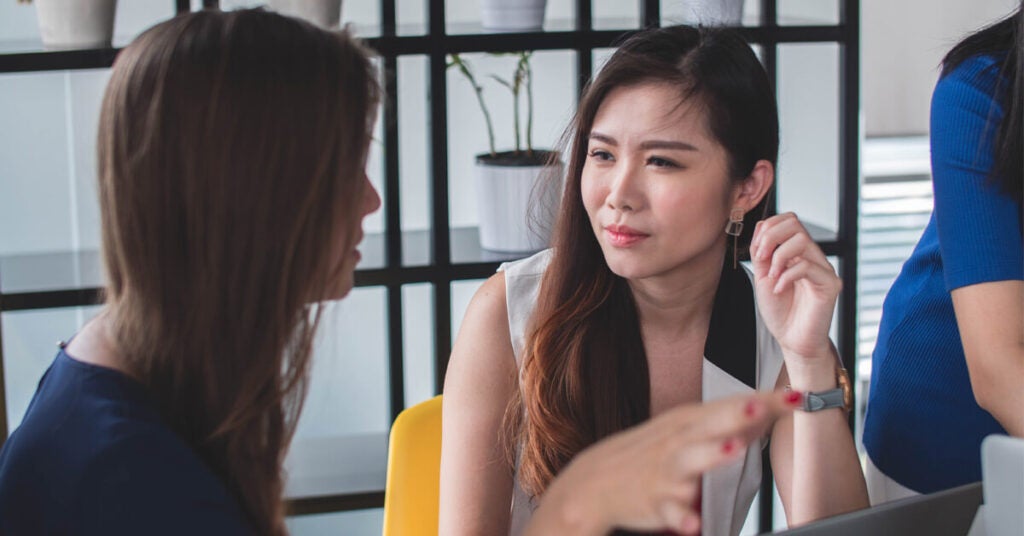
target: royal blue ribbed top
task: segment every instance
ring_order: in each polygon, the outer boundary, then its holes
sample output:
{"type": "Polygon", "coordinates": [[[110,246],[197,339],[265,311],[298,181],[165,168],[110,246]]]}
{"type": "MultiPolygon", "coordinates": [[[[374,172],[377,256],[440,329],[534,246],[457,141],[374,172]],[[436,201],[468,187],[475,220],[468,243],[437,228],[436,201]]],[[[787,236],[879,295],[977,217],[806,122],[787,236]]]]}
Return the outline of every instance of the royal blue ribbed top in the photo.
{"type": "Polygon", "coordinates": [[[997,421],[975,402],[950,295],[952,289],[985,282],[1024,279],[1024,252],[1020,224],[1021,201],[1003,193],[986,177],[993,163],[992,142],[1003,111],[993,96],[999,76],[999,57],[978,56],[969,59],[938,81],[932,98],[930,135],[934,201],[933,214],[921,238],[885,299],[878,340],[873,356],[872,381],[863,438],[864,445],[875,466],[898,483],[919,493],[928,493],[980,480],[980,443],[987,434],[1006,433],[997,421]]]}

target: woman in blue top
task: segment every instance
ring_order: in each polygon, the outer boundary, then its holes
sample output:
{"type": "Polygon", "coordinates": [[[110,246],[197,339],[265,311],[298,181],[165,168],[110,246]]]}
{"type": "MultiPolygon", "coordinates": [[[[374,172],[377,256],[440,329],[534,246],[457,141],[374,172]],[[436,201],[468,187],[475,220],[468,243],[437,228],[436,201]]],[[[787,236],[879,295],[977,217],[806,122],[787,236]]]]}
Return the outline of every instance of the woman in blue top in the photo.
{"type": "Polygon", "coordinates": [[[964,39],[944,57],[942,75],[934,91],[931,112],[931,146],[935,207],[923,236],[886,297],[873,364],[871,390],[863,440],[869,456],[868,481],[873,503],[917,493],[928,493],[980,480],[980,443],[985,436],[994,433],[1024,436],[1024,250],[1022,246],[1022,116],[1024,112],[1024,17],[1020,8],[1007,18],[964,39]]]}
{"type": "MultiPolygon", "coordinates": [[[[257,10],[229,12],[204,11],[176,17],[141,34],[116,60],[103,103],[98,140],[99,179],[107,298],[103,311],[62,349],[43,378],[22,423],[0,450],[0,535],[74,534],[285,534],[282,462],[302,404],[318,310],[308,304],[342,297],[352,289],[363,217],[379,207],[380,199],[366,178],[365,168],[379,91],[369,54],[346,32],[327,32],[300,21],[257,10]]],[[[614,526],[695,528],[698,518],[673,492],[691,488],[704,470],[730,461],[791,407],[782,395],[758,395],[681,408],[583,452],[553,487],[530,528],[538,534],[566,534],[582,522],[597,535],[614,526]],[[608,484],[622,505],[597,523],[580,516],[608,484]],[[594,469],[615,466],[617,473],[594,469]]]]}

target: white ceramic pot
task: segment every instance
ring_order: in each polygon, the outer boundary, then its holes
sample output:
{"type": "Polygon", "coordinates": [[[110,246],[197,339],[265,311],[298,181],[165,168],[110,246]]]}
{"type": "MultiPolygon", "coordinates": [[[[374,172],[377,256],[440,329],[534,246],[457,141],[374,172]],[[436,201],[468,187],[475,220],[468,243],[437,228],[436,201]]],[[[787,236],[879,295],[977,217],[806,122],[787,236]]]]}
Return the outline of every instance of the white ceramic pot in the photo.
{"type": "Polygon", "coordinates": [[[495,31],[523,31],[542,30],[547,0],[481,0],[481,21],[484,29],[495,31]]]}
{"type": "Polygon", "coordinates": [[[713,26],[721,25],[736,26],[741,25],[745,0],[683,0],[685,4],[685,18],[687,22],[713,26]]]}
{"type": "Polygon", "coordinates": [[[44,47],[48,49],[78,49],[111,47],[117,0],[35,0],[40,33],[44,47]]]}
{"type": "Polygon", "coordinates": [[[476,173],[475,182],[479,222],[480,242],[483,249],[500,252],[534,252],[548,247],[557,212],[561,191],[562,163],[549,166],[496,166],[483,163],[478,159],[475,168],[476,173]]]}
{"type": "Polygon", "coordinates": [[[339,27],[340,19],[342,0],[267,0],[268,7],[272,10],[284,15],[302,18],[319,26],[330,29],[339,27]]]}

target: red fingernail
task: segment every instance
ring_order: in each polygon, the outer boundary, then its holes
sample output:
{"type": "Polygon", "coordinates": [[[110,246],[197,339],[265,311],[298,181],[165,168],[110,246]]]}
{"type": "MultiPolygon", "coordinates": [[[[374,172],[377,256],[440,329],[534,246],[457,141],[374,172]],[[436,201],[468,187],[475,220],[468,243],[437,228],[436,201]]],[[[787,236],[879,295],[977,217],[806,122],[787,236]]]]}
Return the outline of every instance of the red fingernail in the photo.
{"type": "Polygon", "coordinates": [[[755,400],[751,400],[745,405],[744,412],[747,417],[753,417],[757,414],[760,404],[755,400]]]}
{"type": "Polygon", "coordinates": [[[688,517],[684,520],[681,528],[685,534],[696,534],[700,527],[700,519],[696,516],[691,516],[693,517],[688,517]]]}
{"type": "Polygon", "coordinates": [[[737,447],[737,443],[735,439],[730,438],[723,443],[722,448],[722,452],[727,455],[731,454],[735,451],[737,447]]]}
{"type": "Polygon", "coordinates": [[[786,394],[785,401],[792,405],[797,406],[801,404],[803,400],[803,394],[797,391],[791,391],[786,394]]]}

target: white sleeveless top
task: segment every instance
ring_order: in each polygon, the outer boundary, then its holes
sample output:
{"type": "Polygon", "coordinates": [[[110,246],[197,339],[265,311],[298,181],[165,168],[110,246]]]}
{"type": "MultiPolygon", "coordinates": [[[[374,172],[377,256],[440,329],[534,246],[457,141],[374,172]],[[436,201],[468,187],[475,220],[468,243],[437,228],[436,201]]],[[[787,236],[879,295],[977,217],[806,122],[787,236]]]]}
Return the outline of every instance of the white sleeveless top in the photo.
{"type": "MultiPolygon", "coordinates": [[[[725,351],[714,352],[718,359],[710,359],[707,345],[702,370],[702,401],[709,401],[730,396],[754,393],[754,386],[761,391],[774,391],[783,362],[782,352],[776,340],[765,326],[755,305],[753,292],[745,292],[748,298],[724,302],[719,315],[719,300],[723,292],[720,284],[708,338],[722,342],[725,351]],[[756,354],[756,363],[750,368],[749,357],[736,360],[736,317],[746,318],[750,337],[745,337],[750,351],[756,354]]],[[[748,511],[761,483],[761,451],[767,444],[767,437],[752,444],[744,457],[704,475],[702,487],[702,533],[708,535],[738,535],[746,519],[748,511]]],[[[525,259],[502,264],[498,269],[505,272],[506,299],[511,341],[517,365],[521,366],[527,325],[536,304],[542,277],[553,255],[550,248],[525,259]]],[[[511,508],[511,536],[518,536],[523,533],[535,507],[530,498],[521,488],[516,477],[511,508]]],[[[752,274],[744,268],[747,281],[752,280],[752,274]]]]}

